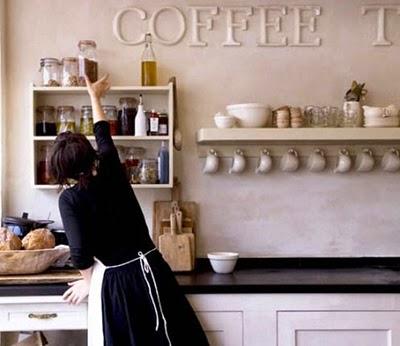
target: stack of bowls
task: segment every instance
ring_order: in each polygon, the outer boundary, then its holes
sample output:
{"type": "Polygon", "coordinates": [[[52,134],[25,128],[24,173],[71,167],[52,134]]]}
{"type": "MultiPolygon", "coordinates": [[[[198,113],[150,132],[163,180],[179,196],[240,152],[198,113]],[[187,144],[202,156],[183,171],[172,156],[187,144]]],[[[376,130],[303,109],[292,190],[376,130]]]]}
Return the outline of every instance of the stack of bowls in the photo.
{"type": "Polygon", "coordinates": [[[399,111],[397,107],[393,105],[390,105],[386,107],[377,107],[363,106],[364,112],[364,127],[399,127],[399,111]]]}

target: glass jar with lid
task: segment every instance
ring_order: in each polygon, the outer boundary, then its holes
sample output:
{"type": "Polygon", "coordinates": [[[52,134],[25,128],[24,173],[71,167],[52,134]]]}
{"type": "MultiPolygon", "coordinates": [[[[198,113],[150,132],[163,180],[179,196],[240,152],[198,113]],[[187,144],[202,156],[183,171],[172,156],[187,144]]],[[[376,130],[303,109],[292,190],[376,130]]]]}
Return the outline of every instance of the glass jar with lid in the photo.
{"type": "Polygon", "coordinates": [[[93,135],[93,120],[92,107],[88,105],[86,105],[81,107],[80,129],[80,133],[85,135],[88,136],[93,135]]]}
{"type": "Polygon", "coordinates": [[[54,136],[57,134],[57,130],[55,118],[55,107],[45,105],[37,107],[36,112],[36,119],[35,136],[54,136]]]}
{"type": "Polygon", "coordinates": [[[75,57],[66,57],[62,59],[62,86],[70,87],[73,86],[79,86],[79,78],[78,63],[78,59],[75,57]]]}
{"type": "Polygon", "coordinates": [[[117,110],[116,106],[110,105],[105,105],[102,107],[105,114],[106,118],[109,123],[110,127],[110,132],[112,136],[116,136],[120,134],[120,127],[117,110]]]}
{"type": "Polygon", "coordinates": [[[133,148],[129,148],[126,157],[126,161],[125,161],[128,177],[131,183],[134,184],[140,184],[139,170],[145,151],[145,149],[141,147],[131,147],[133,148]]]}
{"type": "Polygon", "coordinates": [[[57,123],[57,134],[68,131],[73,132],[77,131],[76,130],[75,119],[74,114],[74,110],[75,110],[73,106],[59,106],[57,109],[58,118],[57,123]]]}
{"type": "Polygon", "coordinates": [[[37,167],[36,182],[39,184],[50,184],[54,183],[54,180],[50,172],[50,162],[52,146],[51,144],[44,144],[39,147],[38,156],[37,167]]]}
{"type": "Polygon", "coordinates": [[[56,86],[60,86],[60,61],[56,58],[51,58],[47,57],[45,58],[41,58],[40,61],[40,70],[39,70],[42,74],[42,85],[52,87],[56,86]]]}
{"type": "Polygon", "coordinates": [[[91,82],[97,81],[98,77],[98,65],[96,49],[96,45],[95,41],[89,40],[82,40],[78,42],[79,52],[78,56],[79,66],[79,84],[82,86],[86,86],[85,77],[83,76],[87,75],[87,76],[91,82]]]}
{"type": "Polygon", "coordinates": [[[118,113],[118,117],[120,125],[120,134],[127,136],[133,136],[135,133],[135,119],[137,112],[137,107],[136,109],[138,103],[136,99],[132,97],[124,97],[119,99],[120,109],[118,113]]]}
{"type": "Polygon", "coordinates": [[[143,159],[141,164],[140,167],[139,175],[140,183],[143,184],[156,184],[157,182],[158,177],[157,166],[157,160],[153,159],[143,159]]]}

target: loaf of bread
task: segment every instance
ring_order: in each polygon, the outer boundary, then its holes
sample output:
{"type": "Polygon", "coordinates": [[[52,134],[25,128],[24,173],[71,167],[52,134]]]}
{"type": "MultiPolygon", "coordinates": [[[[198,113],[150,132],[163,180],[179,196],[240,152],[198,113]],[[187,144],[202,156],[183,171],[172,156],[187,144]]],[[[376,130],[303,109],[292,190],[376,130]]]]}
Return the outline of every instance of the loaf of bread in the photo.
{"type": "Polygon", "coordinates": [[[0,251],[15,250],[19,250],[23,247],[21,241],[18,236],[17,236],[12,232],[10,231],[5,228],[0,228],[0,251]]]}
{"type": "Polygon", "coordinates": [[[22,240],[22,245],[24,249],[29,250],[46,249],[50,248],[54,248],[55,244],[55,238],[53,234],[48,229],[44,228],[39,228],[41,229],[36,229],[28,233],[22,240]]]}

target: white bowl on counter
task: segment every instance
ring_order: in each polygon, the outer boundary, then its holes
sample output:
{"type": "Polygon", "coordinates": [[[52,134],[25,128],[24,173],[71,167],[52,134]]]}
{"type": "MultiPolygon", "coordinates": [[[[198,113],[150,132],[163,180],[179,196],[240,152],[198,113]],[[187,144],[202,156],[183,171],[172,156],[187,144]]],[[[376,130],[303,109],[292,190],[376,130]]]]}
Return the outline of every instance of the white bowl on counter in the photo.
{"type": "Polygon", "coordinates": [[[216,123],[217,128],[223,128],[221,129],[228,128],[232,128],[235,124],[236,120],[234,116],[230,115],[224,115],[220,113],[217,113],[214,117],[215,125],[216,123]]]}
{"type": "Polygon", "coordinates": [[[270,107],[259,103],[248,103],[244,104],[237,104],[225,106],[228,114],[236,118],[238,126],[244,128],[255,128],[266,127],[270,121],[272,114],[270,107]]]}
{"type": "Polygon", "coordinates": [[[210,261],[211,265],[213,269],[216,273],[225,274],[232,273],[239,257],[239,254],[234,252],[212,252],[207,255],[210,261]]]}

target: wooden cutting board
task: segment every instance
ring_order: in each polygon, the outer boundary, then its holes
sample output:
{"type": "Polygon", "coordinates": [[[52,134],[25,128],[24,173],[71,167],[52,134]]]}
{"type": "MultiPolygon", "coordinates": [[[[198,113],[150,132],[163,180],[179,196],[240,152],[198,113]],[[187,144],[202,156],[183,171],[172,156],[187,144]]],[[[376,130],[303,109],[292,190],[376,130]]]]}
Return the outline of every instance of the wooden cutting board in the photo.
{"type": "Polygon", "coordinates": [[[43,273],[38,274],[20,275],[0,275],[0,285],[18,285],[41,284],[65,283],[77,280],[82,278],[80,272],[75,269],[51,269],[43,273]]]}

